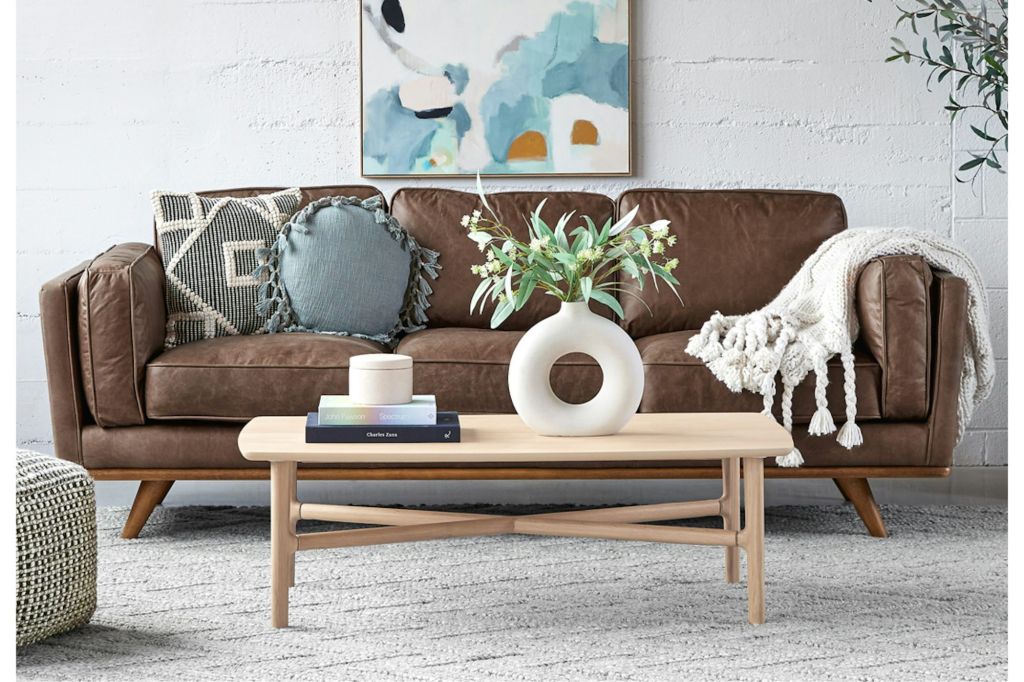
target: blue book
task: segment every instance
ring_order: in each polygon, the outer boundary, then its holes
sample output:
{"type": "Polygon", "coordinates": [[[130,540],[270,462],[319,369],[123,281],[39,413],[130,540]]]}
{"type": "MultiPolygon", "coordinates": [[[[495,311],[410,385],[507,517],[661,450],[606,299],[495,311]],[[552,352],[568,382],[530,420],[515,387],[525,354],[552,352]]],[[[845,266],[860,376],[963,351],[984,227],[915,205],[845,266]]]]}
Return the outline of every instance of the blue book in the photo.
{"type": "Polygon", "coordinates": [[[420,425],[341,425],[319,424],[318,412],[308,412],[305,433],[305,443],[369,443],[380,442],[403,443],[460,442],[461,434],[458,412],[437,412],[436,424],[420,425]]]}

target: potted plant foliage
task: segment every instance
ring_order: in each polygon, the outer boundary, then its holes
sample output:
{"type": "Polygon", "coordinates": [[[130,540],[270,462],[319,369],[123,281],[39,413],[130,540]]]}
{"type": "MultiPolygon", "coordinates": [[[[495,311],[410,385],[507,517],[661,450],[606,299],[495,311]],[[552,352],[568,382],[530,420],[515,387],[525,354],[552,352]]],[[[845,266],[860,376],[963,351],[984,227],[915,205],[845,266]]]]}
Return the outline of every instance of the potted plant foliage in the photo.
{"type": "Polygon", "coordinates": [[[510,393],[517,412],[531,428],[544,435],[606,435],[619,431],[636,411],[643,391],[643,369],[637,346],[618,324],[589,310],[591,301],[605,305],[621,318],[625,315],[615,293],[641,298],[623,282],[630,279],[641,290],[648,279],[656,286],[669,286],[676,295],[678,259],[666,257],[666,249],[676,243],[668,219],[633,225],[640,207],[635,207],[616,222],[609,219],[599,226],[591,217],[565,213],[551,226],[541,216],[546,199],[528,216],[528,237],[520,240],[499,218],[489,204],[478,179],[478,191],[483,209],[463,217],[462,224],[483,254],[484,261],[471,269],[481,280],[469,303],[473,311],[494,304],[490,327],[497,328],[535,294],[552,295],[562,302],[559,312],[532,327],[516,346],[509,368],[510,393]],[[552,365],[563,355],[575,352],[588,354],[599,362],[605,379],[595,398],[579,406],[561,401],[550,388],[549,376],[552,365]]]}

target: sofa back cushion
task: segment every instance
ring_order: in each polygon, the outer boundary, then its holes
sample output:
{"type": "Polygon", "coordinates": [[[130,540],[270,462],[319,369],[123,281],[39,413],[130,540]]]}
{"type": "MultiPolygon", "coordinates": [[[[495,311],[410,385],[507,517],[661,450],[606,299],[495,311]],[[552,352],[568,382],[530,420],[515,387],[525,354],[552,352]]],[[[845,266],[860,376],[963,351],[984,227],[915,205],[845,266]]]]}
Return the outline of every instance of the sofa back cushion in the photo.
{"type": "Polygon", "coordinates": [[[760,190],[677,190],[643,189],[624,192],[617,201],[620,216],[639,204],[638,224],[664,218],[671,221],[671,232],[679,237],[676,245],[667,249],[668,256],[678,258],[681,263],[674,273],[680,281],[679,291],[684,307],[664,285],[657,291],[649,281],[639,294],[650,307],[653,314],[639,301],[628,295],[619,296],[625,313],[624,328],[635,338],[666,332],[698,329],[716,310],[728,315],[749,312],[769,303],[821,243],[846,228],[846,214],[841,200],[835,195],[815,192],[760,190]]]}
{"type": "MultiPolygon", "coordinates": [[[[486,308],[483,314],[469,312],[470,300],[481,279],[469,271],[472,265],[484,262],[483,255],[460,224],[461,217],[482,208],[476,194],[452,190],[420,188],[405,188],[397,191],[392,198],[392,214],[422,246],[439,252],[441,269],[437,279],[431,282],[433,293],[430,297],[431,306],[427,311],[429,327],[453,327],[488,328],[492,309],[486,308]]],[[[604,195],[584,192],[503,192],[488,195],[488,200],[498,216],[519,238],[526,238],[528,232],[526,218],[542,200],[547,199],[541,218],[553,226],[563,213],[575,210],[577,215],[587,214],[600,225],[614,213],[614,202],[604,195]]],[[[557,311],[559,304],[556,298],[536,292],[522,309],[509,317],[500,327],[505,330],[524,330],[557,311]]],[[[602,307],[593,309],[606,315],[611,313],[602,307]]]]}

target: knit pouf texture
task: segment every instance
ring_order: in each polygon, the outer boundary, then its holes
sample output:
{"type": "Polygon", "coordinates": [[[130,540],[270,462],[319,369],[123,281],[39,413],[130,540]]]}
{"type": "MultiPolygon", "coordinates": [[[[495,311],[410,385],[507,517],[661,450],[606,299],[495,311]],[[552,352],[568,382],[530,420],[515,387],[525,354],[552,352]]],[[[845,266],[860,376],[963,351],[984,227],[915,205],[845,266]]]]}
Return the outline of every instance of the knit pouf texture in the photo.
{"type": "Polygon", "coordinates": [[[18,451],[16,480],[17,534],[17,646],[26,645],[86,624],[95,612],[97,595],[97,540],[94,484],[86,470],[75,464],[48,455],[27,451],[18,451]]]}

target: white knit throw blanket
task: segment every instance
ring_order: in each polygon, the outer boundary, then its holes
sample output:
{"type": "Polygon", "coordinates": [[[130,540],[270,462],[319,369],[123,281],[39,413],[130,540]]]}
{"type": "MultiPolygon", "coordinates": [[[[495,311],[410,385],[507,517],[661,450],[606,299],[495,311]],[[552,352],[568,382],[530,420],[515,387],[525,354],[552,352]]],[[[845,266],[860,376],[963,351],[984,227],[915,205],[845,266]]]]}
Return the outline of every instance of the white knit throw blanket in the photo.
{"type": "MultiPolygon", "coordinates": [[[[782,379],[781,409],[784,427],[792,432],[792,398],[794,389],[812,370],[815,375],[816,410],[808,426],[810,435],[825,435],[837,430],[826,401],[827,361],[838,353],[843,364],[846,420],[836,440],[847,449],[863,444],[863,437],[856,423],[856,393],[852,344],[860,331],[854,301],[857,279],[863,267],[873,259],[888,255],[919,255],[930,265],[966,280],[968,290],[968,331],[958,402],[958,440],[962,435],[977,405],[989,395],[996,375],[989,333],[987,295],[977,269],[969,257],[949,241],[931,233],[906,229],[864,229],[846,230],[821,244],[774,300],[761,309],[745,315],[725,316],[716,312],[687,345],[686,352],[702,361],[732,391],[748,390],[763,395],[764,413],[770,415],[776,394],[776,374],[782,379]]],[[[776,460],[780,466],[796,467],[804,462],[798,448],[776,460]]]]}

